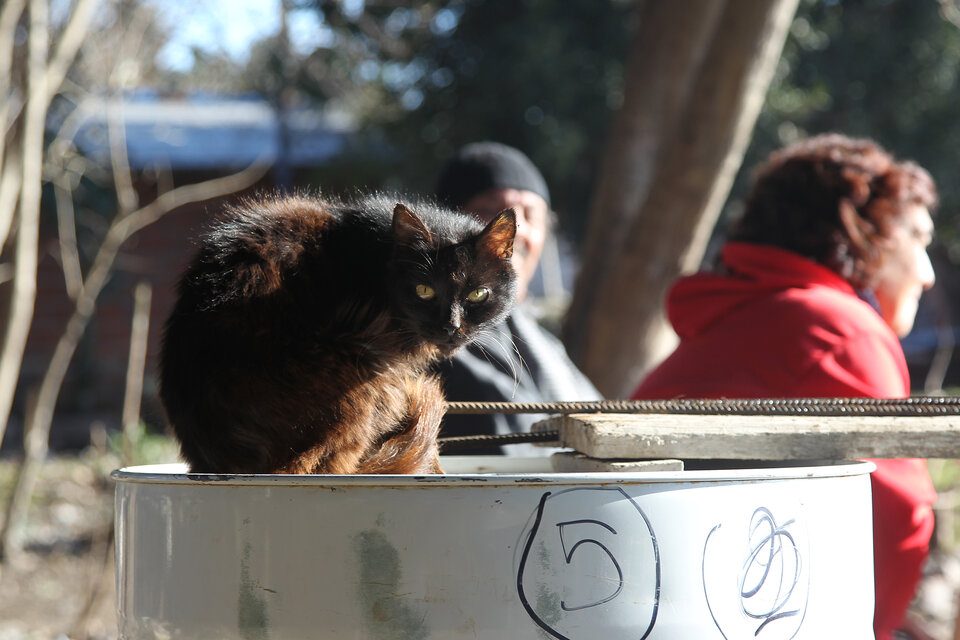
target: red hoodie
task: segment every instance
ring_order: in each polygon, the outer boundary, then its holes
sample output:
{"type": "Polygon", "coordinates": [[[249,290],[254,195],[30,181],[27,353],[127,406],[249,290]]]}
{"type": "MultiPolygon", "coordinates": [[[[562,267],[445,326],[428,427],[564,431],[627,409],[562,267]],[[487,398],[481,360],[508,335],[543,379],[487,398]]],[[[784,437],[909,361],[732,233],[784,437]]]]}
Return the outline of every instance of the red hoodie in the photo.
{"type": "MultiPolygon", "coordinates": [[[[700,273],[677,281],[667,299],[667,314],[681,341],[674,353],[648,375],[634,393],[634,399],[689,398],[870,397],[883,398],[906,397],[909,393],[909,377],[900,341],[872,307],[858,297],[850,285],[834,271],[794,253],[769,246],[732,242],[723,247],[722,258],[727,274],[700,273]]],[[[873,460],[879,469],[871,476],[873,491],[876,600],[875,629],[877,640],[887,640],[901,624],[921,574],[933,526],[932,505],[936,497],[924,460],[873,460]]]]}

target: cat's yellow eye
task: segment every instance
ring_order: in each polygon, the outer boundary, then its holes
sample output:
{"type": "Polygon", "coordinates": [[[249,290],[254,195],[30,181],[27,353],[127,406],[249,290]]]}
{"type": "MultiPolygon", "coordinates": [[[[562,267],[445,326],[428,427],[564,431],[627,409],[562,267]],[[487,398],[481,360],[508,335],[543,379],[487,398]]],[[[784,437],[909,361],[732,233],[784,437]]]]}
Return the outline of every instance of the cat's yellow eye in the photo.
{"type": "Polygon", "coordinates": [[[470,292],[467,296],[467,300],[471,303],[478,304],[476,303],[481,303],[487,300],[490,294],[490,290],[485,287],[480,287],[470,292]]]}
{"type": "Polygon", "coordinates": [[[420,298],[424,300],[432,300],[435,296],[435,290],[431,287],[427,285],[420,284],[416,286],[416,295],[420,298]]]}

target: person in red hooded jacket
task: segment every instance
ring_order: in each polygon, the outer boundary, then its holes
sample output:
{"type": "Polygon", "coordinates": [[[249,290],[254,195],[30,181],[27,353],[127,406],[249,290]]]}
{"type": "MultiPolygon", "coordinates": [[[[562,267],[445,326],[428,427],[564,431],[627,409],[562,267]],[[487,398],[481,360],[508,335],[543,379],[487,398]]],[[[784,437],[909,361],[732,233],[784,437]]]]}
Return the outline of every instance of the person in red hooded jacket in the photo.
{"type": "MultiPolygon", "coordinates": [[[[633,395],[635,399],[680,398],[907,397],[910,387],[906,362],[898,339],[911,331],[921,293],[935,282],[927,250],[934,229],[930,213],[938,198],[930,174],[912,162],[899,162],[874,142],[827,133],[776,151],[758,171],[743,215],[721,252],[719,270],[679,279],[668,293],[667,314],[681,341],[675,351],[644,379],[633,395]]],[[[871,475],[874,516],[875,600],[874,629],[878,640],[890,640],[894,632],[905,627],[905,616],[921,575],[933,527],[934,489],[923,459],[872,460],[878,469],[871,475]]]]}

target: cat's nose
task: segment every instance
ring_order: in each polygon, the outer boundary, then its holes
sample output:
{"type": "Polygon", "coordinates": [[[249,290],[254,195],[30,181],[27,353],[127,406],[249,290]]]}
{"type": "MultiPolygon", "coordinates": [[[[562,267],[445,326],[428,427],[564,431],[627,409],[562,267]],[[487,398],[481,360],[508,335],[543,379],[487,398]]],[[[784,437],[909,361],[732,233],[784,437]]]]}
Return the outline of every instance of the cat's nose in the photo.
{"type": "Polygon", "coordinates": [[[461,326],[462,310],[459,305],[454,304],[450,311],[450,316],[444,325],[444,328],[448,336],[453,336],[459,331],[461,326]]]}

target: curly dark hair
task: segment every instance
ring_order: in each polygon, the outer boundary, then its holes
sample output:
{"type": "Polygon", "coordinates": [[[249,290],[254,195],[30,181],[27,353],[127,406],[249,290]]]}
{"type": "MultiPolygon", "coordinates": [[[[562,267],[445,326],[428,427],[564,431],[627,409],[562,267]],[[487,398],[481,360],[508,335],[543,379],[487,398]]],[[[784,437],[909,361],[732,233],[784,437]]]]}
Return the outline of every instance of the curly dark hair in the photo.
{"type": "Polygon", "coordinates": [[[731,240],[772,245],[798,253],[836,271],[856,288],[870,287],[880,261],[878,243],[888,236],[893,225],[909,205],[919,204],[933,210],[939,199],[930,173],[911,161],[898,162],[875,142],[865,139],[854,139],[838,134],[824,134],[804,140],[773,153],[759,168],[742,217],[730,236],[731,240]]]}

